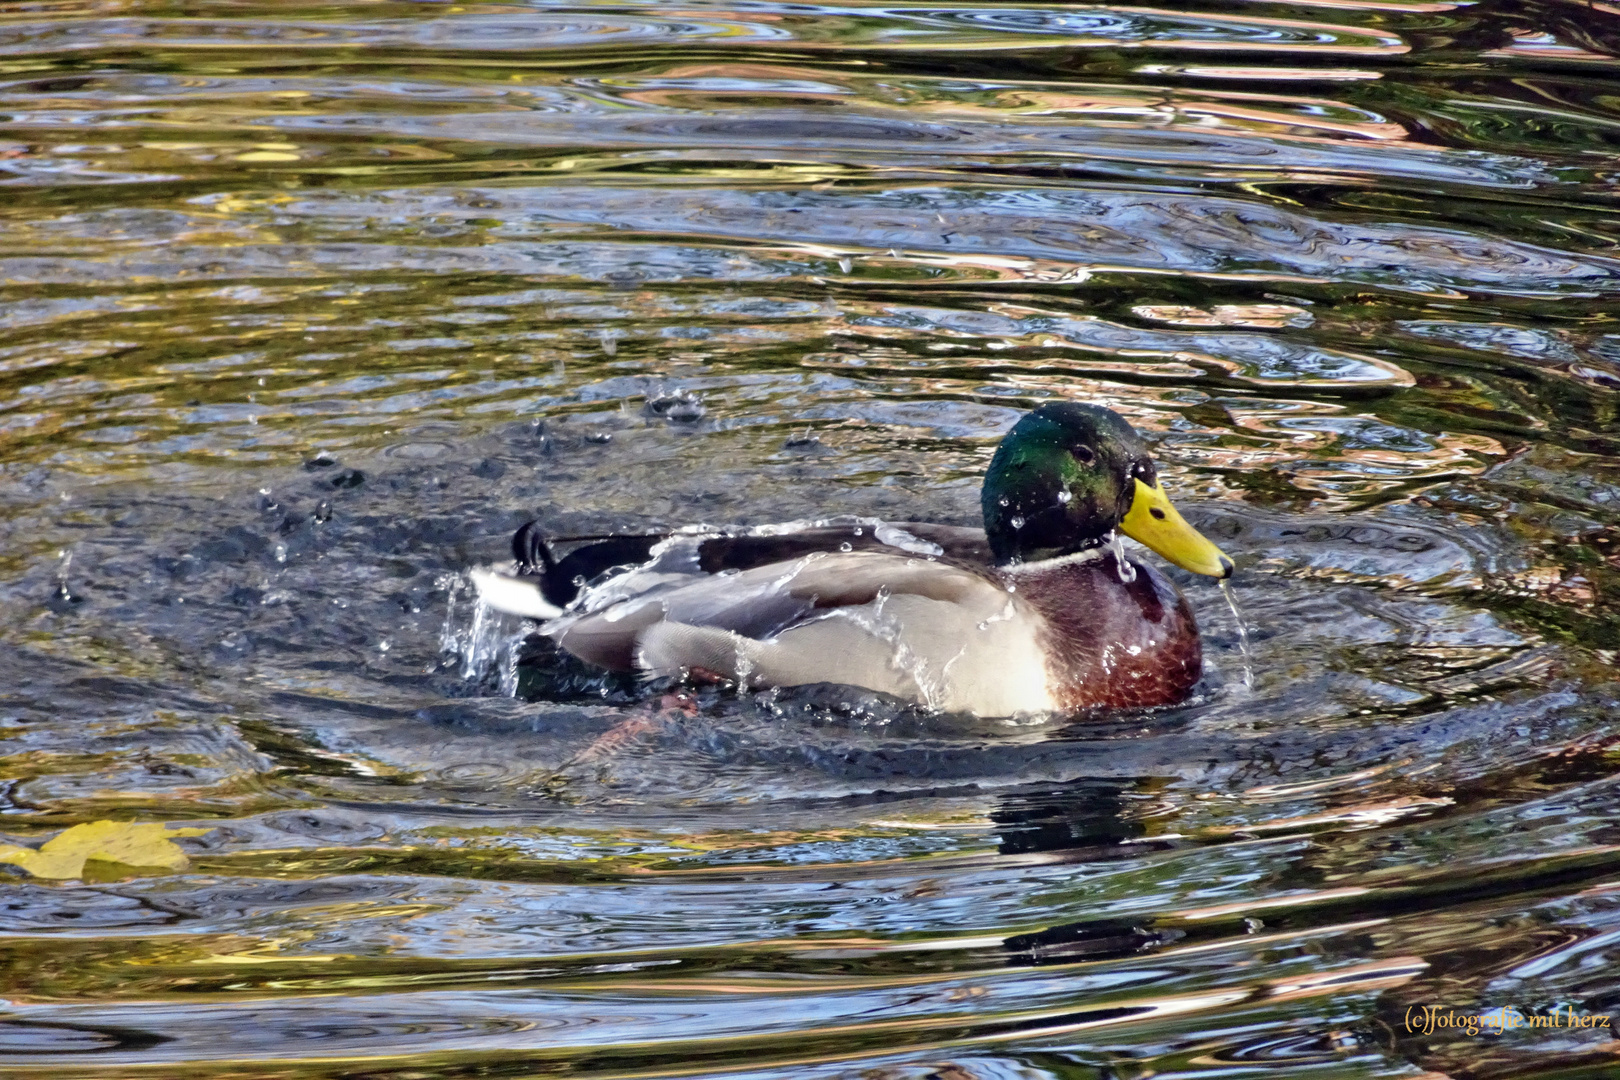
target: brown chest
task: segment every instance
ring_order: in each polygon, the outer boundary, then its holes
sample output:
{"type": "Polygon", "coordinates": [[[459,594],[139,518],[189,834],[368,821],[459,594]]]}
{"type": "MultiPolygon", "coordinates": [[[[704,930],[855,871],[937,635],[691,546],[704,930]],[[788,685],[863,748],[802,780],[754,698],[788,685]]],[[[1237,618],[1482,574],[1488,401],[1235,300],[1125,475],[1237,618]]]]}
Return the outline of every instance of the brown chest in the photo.
{"type": "Polygon", "coordinates": [[[1150,567],[1134,563],[1134,578],[1123,581],[1111,555],[1087,562],[1065,563],[1047,569],[1022,571],[1015,580],[1020,594],[1040,614],[1043,624],[1039,632],[1054,698],[1062,709],[1141,707],[1172,704],[1185,698],[1202,674],[1202,651],[1196,624],[1185,600],[1172,583],[1150,567]]]}

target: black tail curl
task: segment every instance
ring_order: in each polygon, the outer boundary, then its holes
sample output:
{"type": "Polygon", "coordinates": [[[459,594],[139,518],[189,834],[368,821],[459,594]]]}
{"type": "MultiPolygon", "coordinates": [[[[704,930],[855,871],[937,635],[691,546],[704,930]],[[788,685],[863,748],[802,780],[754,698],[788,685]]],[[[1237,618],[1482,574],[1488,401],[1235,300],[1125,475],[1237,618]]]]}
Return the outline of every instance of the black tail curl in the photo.
{"type": "Polygon", "coordinates": [[[519,575],[527,576],[548,573],[554,570],[557,564],[544,535],[536,521],[531,520],[522,525],[513,536],[511,546],[513,557],[517,563],[519,575]]]}
{"type": "Polygon", "coordinates": [[[512,553],[522,576],[539,576],[542,596],[556,607],[566,607],[576,599],[583,587],[609,571],[622,567],[635,566],[647,561],[654,546],[664,539],[665,535],[595,536],[562,537],[549,540],[534,520],[519,527],[512,540],[512,553]],[[551,543],[585,543],[560,559],[552,552],[551,543]]]}

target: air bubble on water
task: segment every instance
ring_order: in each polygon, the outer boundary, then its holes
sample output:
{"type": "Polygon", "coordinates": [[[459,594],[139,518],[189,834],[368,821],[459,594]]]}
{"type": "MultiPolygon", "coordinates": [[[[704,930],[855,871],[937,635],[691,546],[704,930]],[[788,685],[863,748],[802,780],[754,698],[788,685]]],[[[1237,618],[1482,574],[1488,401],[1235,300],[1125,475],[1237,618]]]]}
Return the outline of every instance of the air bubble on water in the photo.
{"type": "Polygon", "coordinates": [[[851,552],[853,549],[852,543],[845,541],[840,544],[839,548],[840,552],[851,552]]]}
{"type": "Polygon", "coordinates": [[[68,574],[72,562],[73,554],[72,549],[59,549],[56,554],[59,561],[55,574],[56,595],[62,599],[72,601],[76,600],[67,584],[68,574]]]}

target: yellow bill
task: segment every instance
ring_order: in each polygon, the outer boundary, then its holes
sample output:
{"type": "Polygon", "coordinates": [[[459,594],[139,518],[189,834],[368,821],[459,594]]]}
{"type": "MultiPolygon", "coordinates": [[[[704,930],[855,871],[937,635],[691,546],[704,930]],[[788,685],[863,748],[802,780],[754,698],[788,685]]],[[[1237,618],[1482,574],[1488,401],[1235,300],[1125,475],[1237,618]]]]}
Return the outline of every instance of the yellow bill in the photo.
{"type": "Polygon", "coordinates": [[[1229,577],[1235,570],[1233,562],[1212,543],[1189,525],[1175,509],[1159,485],[1150,486],[1137,478],[1132,503],[1120,526],[1125,534],[1178,566],[1193,572],[1221,578],[1229,577]]]}

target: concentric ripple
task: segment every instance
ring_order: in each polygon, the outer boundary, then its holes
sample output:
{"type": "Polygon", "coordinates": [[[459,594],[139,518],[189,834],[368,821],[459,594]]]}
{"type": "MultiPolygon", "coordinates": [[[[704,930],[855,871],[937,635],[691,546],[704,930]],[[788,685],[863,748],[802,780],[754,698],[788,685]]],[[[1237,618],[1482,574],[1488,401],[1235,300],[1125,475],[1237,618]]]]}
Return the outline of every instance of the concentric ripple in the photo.
{"type": "Polygon", "coordinates": [[[1620,255],[1614,202],[1620,12],[1606,4],[1357,0],[1133,5],[694,3],[64,3],[0,8],[0,701],[0,952],[0,1077],[369,1078],[744,1076],[761,1080],[1072,1080],[1097,1077],[1566,1078],[1614,1071],[1612,1028],[1526,1025],[1483,1035],[1413,1022],[1432,1012],[1609,1015],[1618,1001],[1614,718],[1620,708],[1620,255]],[[1109,404],[1141,430],[1179,507],[1237,560],[1235,598],[1173,569],[1202,626],[1207,672],[1189,703],[1152,713],[1002,719],[941,715],[832,685],[748,694],[603,677],[474,602],[466,571],[506,559],[511,531],[532,518],[556,536],[831,517],[972,523],[992,447],[1025,410],[1059,397],[1109,404]],[[68,879],[31,848],[89,822],[182,826],[153,867],[91,857],[68,879]]]}

